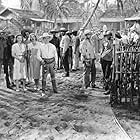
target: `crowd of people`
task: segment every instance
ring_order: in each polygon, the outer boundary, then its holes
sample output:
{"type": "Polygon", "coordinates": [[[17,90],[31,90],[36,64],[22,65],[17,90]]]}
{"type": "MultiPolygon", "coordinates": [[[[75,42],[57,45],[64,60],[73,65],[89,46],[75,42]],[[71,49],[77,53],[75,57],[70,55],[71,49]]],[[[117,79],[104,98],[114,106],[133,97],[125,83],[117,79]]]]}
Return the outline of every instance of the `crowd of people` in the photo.
{"type": "Polygon", "coordinates": [[[55,78],[56,70],[60,69],[64,69],[64,73],[63,77],[69,77],[71,72],[79,71],[79,61],[81,61],[83,65],[83,87],[86,89],[90,87],[95,88],[97,87],[96,82],[96,62],[99,61],[102,67],[103,75],[103,79],[105,87],[106,93],[104,94],[109,94],[108,82],[110,79],[112,71],[112,65],[116,63],[114,58],[116,57],[113,50],[117,51],[121,44],[125,45],[131,42],[137,43],[139,39],[139,34],[135,29],[128,31],[119,32],[115,32],[107,30],[106,31],[102,30],[93,31],[89,30],[82,30],[78,31],[76,30],[70,31],[64,28],[59,29],[61,30],[52,30],[47,33],[43,33],[43,35],[39,37],[36,36],[35,33],[29,33],[28,31],[23,35],[22,33],[15,36],[11,34],[1,33],[0,36],[0,72],[1,74],[2,64],[4,65],[4,70],[7,88],[12,88],[15,84],[16,88],[16,92],[20,91],[20,85],[22,85],[24,91],[26,91],[26,85],[34,82],[34,89],[38,91],[40,90],[39,81],[42,80],[42,96],[44,96],[46,87],[46,80],[49,73],[50,75],[52,84],[53,92],[56,93],[58,92],[57,87],[57,83],[55,78]]]}

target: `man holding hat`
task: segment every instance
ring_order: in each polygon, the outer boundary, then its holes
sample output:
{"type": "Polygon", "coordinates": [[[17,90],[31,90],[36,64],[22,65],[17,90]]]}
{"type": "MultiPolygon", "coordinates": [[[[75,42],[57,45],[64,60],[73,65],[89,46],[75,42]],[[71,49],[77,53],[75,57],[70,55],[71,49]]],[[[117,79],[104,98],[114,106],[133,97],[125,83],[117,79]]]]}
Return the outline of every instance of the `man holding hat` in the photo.
{"type": "Polygon", "coordinates": [[[96,74],[95,59],[96,59],[95,56],[95,47],[92,42],[91,39],[92,34],[90,30],[86,30],[84,33],[85,37],[83,41],[81,43],[80,47],[82,58],[82,59],[84,66],[84,87],[86,88],[90,87],[90,82],[93,89],[95,86],[96,74]]]}
{"type": "Polygon", "coordinates": [[[55,70],[57,65],[58,57],[56,47],[52,44],[48,42],[52,39],[52,35],[50,35],[47,33],[43,33],[43,35],[41,37],[43,41],[43,43],[38,52],[37,56],[38,58],[41,62],[43,66],[42,69],[42,91],[43,91],[42,95],[44,95],[45,94],[46,82],[47,75],[50,73],[51,77],[52,85],[54,93],[57,93],[57,90],[55,76],[55,70]]]}

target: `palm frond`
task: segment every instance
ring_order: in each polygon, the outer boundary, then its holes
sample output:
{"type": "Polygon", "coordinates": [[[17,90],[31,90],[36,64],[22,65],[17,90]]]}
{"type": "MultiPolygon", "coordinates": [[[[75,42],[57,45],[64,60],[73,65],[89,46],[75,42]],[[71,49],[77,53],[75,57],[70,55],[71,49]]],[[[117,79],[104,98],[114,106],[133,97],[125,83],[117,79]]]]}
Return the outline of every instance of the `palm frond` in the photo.
{"type": "Polygon", "coordinates": [[[32,6],[32,0],[20,0],[21,4],[20,7],[25,10],[30,10],[32,6]]]}

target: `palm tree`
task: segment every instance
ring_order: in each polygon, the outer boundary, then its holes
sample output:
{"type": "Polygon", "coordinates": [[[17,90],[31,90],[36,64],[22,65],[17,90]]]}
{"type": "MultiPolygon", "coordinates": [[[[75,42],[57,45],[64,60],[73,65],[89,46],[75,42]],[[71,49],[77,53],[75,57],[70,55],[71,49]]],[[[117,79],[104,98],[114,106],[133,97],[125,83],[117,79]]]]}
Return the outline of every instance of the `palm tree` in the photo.
{"type": "Polygon", "coordinates": [[[82,28],[85,29],[86,27],[90,22],[92,18],[96,11],[96,9],[97,9],[99,4],[101,0],[98,0],[95,6],[92,11],[91,15],[90,15],[85,23],[82,28]]]}
{"type": "Polygon", "coordinates": [[[42,0],[41,2],[41,6],[44,12],[44,17],[48,19],[52,19],[51,20],[53,19],[55,22],[56,24],[56,19],[59,18],[66,17],[66,19],[69,15],[71,11],[70,12],[71,8],[71,7],[68,6],[72,3],[78,4],[77,3],[79,2],[76,0],[52,0],[54,1],[50,0],[44,0],[44,1],[42,0]]]}
{"type": "Polygon", "coordinates": [[[20,3],[21,9],[27,10],[30,10],[32,6],[32,0],[20,0],[21,5],[20,3]]]}

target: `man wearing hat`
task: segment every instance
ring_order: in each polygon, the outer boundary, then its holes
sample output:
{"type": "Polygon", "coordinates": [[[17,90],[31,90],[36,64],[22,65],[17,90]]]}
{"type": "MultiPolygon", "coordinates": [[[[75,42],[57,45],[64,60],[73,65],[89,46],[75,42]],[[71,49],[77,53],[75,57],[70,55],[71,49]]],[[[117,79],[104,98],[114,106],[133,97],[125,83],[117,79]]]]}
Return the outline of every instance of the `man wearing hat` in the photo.
{"type": "Polygon", "coordinates": [[[59,32],[54,29],[49,32],[53,35],[52,41],[51,39],[50,43],[52,43],[53,44],[53,46],[54,44],[57,50],[58,58],[58,63],[57,61],[58,67],[59,69],[60,67],[60,59],[61,61],[60,52],[60,41],[58,37],[55,35],[59,32]]]}
{"type": "Polygon", "coordinates": [[[95,54],[95,47],[92,42],[91,39],[92,34],[90,30],[86,30],[84,33],[85,37],[83,41],[81,43],[80,47],[82,58],[82,59],[84,66],[84,87],[86,88],[90,87],[90,83],[93,89],[95,86],[96,73],[95,60],[96,59],[95,54]]]}
{"type": "Polygon", "coordinates": [[[47,75],[50,73],[51,77],[52,85],[54,93],[57,93],[57,90],[55,76],[55,69],[57,65],[58,57],[56,47],[52,44],[48,42],[52,39],[52,35],[50,35],[47,33],[43,33],[43,35],[41,37],[43,41],[43,43],[38,52],[37,56],[39,60],[40,60],[43,65],[42,70],[42,89],[43,93],[41,94],[43,95],[45,94],[46,82],[47,75]]]}
{"type": "Polygon", "coordinates": [[[61,40],[60,43],[60,47],[62,52],[63,62],[64,67],[65,71],[65,73],[64,77],[69,77],[69,51],[70,39],[68,35],[68,33],[67,35],[64,31],[64,35],[63,35],[61,40]]]}
{"type": "Polygon", "coordinates": [[[80,43],[80,39],[78,35],[78,30],[77,32],[76,30],[72,32],[73,36],[73,66],[72,70],[74,71],[78,70],[79,66],[79,49],[80,43]]]}
{"type": "Polygon", "coordinates": [[[102,46],[103,46],[102,50],[101,51],[101,55],[100,53],[101,57],[101,63],[103,74],[103,76],[105,87],[106,92],[104,94],[106,95],[110,93],[109,84],[111,72],[111,67],[113,59],[113,37],[111,32],[109,31],[108,30],[104,36],[104,41],[102,46]]]}

